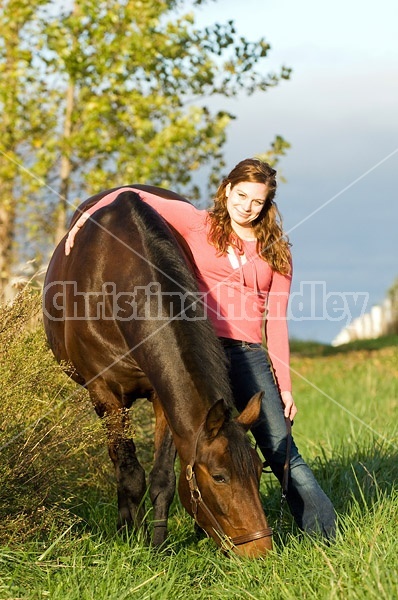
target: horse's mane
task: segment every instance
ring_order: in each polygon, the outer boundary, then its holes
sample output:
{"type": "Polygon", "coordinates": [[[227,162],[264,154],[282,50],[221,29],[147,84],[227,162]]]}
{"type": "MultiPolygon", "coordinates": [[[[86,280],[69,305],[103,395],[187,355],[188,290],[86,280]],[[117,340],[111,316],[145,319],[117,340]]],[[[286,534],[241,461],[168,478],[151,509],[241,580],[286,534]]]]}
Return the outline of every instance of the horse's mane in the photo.
{"type": "MultiPolygon", "coordinates": [[[[211,402],[223,398],[232,414],[233,406],[232,394],[228,377],[225,354],[208,319],[199,318],[191,320],[177,320],[173,321],[184,362],[192,377],[199,385],[211,402]]],[[[168,292],[179,291],[198,292],[198,286],[195,278],[182,257],[182,253],[173,235],[164,220],[146,203],[140,199],[130,203],[135,224],[146,234],[142,238],[149,261],[158,269],[152,267],[154,280],[159,282],[168,292]]],[[[229,453],[235,469],[242,478],[247,478],[249,474],[257,472],[252,453],[248,451],[251,443],[242,426],[237,426],[233,420],[228,419],[221,430],[227,435],[229,442],[229,453]]],[[[203,315],[203,304],[195,311],[201,318],[203,315]]]]}
{"type": "MultiPolygon", "coordinates": [[[[223,398],[229,408],[233,406],[232,397],[226,365],[226,359],[221,345],[208,319],[203,318],[203,303],[197,303],[194,312],[198,317],[194,319],[189,307],[199,296],[188,297],[186,309],[190,319],[173,319],[173,326],[180,348],[182,358],[190,373],[192,378],[206,395],[211,403],[223,398]]],[[[151,207],[139,198],[135,192],[124,192],[117,198],[120,202],[124,200],[124,196],[128,197],[131,217],[140,233],[141,237],[153,276],[152,280],[160,283],[163,293],[189,292],[193,294],[198,294],[198,285],[193,274],[188,267],[173,235],[163,218],[151,207]]],[[[180,313],[178,304],[175,312],[180,313]]]]}
{"type": "Polygon", "coordinates": [[[256,467],[252,453],[248,451],[248,450],[251,445],[251,441],[242,427],[235,427],[235,422],[231,421],[224,425],[223,430],[229,441],[229,454],[235,470],[241,478],[246,478],[251,474],[256,474],[256,467]]]}

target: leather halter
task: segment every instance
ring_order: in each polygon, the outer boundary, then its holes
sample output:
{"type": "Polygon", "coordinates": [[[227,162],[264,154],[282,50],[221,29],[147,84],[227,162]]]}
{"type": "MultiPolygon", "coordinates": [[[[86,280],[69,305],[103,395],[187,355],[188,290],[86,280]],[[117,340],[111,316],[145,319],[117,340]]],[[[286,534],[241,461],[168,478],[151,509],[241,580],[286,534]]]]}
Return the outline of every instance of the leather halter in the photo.
{"type": "Polygon", "coordinates": [[[220,539],[221,547],[226,550],[231,550],[236,546],[267,537],[272,536],[273,532],[272,528],[268,527],[253,533],[239,536],[232,538],[226,534],[213,513],[205,502],[198,486],[194,470],[194,466],[196,459],[198,440],[204,426],[204,421],[198,431],[194,448],[194,455],[190,462],[186,468],[186,477],[189,486],[191,498],[191,503],[193,516],[197,524],[200,525],[197,519],[198,508],[200,507],[203,513],[208,517],[215,532],[220,539]]]}

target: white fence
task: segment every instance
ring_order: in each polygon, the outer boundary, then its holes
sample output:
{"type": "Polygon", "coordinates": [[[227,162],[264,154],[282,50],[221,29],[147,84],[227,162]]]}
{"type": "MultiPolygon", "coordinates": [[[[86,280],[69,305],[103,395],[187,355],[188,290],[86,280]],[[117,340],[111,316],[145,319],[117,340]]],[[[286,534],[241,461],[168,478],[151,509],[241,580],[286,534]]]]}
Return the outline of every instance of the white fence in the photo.
{"type": "Polygon", "coordinates": [[[356,340],[377,338],[387,334],[393,321],[392,299],[388,298],[380,305],[373,306],[370,312],[363,315],[355,319],[336,336],[332,342],[332,346],[338,346],[356,340]]]}

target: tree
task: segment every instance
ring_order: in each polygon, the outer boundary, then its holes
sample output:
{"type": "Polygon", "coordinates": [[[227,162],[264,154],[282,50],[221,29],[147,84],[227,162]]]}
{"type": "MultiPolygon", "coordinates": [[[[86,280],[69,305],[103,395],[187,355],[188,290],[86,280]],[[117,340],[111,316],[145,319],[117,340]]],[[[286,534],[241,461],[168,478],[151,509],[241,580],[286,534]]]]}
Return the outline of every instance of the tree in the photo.
{"type": "MultiPolygon", "coordinates": [[[[241,93],[264,91],[290,76],[290,69],[282,67],[279,74],[264,74],[263,63],[270,46],[263,38],[252,43],[239,35],[232,21],[200,29],[196,27],[194,11],[184,13],[185,0],[78,0],[56,10],[51,2],[32,0],[30,13],[26,0],[7,0],[7,8],[24,5],[25,21],[29,19],[39,41],[34,62],[30,58],[29,66],[46,86],[45,126],[47,181],[54,193],[46,194],[47,208],[43,227],[56,223],[55,236],[58,240],[65,230],[73,198],[119,184],[146,181],[195,196],[197,192],[191,180],[196,169],[206,165],[212,182],[224,166],[222,151],[229,122],[235,116],[224,110],[211,110],[210,99],[215,96],[231,98],[241,93]]],[[[29,128],[35,112],[25,107],[22,112],[27,118],[25,140],[33,147],[29,128]]],[[[26,45],[26,27],[17,31],[16,38],[21,47],[26,45]]],[[[192,0],[192,8],[209,0],[192,0]]],[[[18,176],[15,172],[10,179],[14,187],[18,176]]],[[[18,80],[16,63],[10,69],[18,80]]],[[[29,94],[37,104],[37,90],[29,94]]],[[[15,139],[14,146],[21,147],[22,139],[15,139]]],[[[20,96],[15,88],[13,98],[20,96]]]]}
{"type": "Polygon", "coordinates": [[[47,96],[43,93],[43,82],[34,65],[34,46],[35,34],[33,24],[43,0],[34,2],[26,0],[0,0],[0,108],[2,115],[0,123],[0,301],[7,299],[9,292],[8,288],[13,264],[13,245],[15,241],[17,213],[27,194],[32,193],[42,184],[41,177],[45,172],[48,165],[44,148],[45,133],[49,120],[43,118],[44,108],[42,98],[47,96]]]}
{"type": "MultiPolygon", "coordinates": [[[[286,155],[286,151],[291,147],[290,143],[285,140],[281,135],[277,135],[271,145],[270,149],[263,153],[255,155],[256,157],[265,162],[276,168],[280,161],[280,157],[286,155]]],[[[285,178],[279,173],[279,179],[283,182],[285,182],[285,178]]]]}
{"type": "Polygon", "coordinates": [[[193,13],[175,15],[181,1],[135,0],[79,0],[69,10],[46,26],[46,46],[52,53],[47,65],[61,77],[61,86],[64,96],[63,109],[64,131],[60,139],[60,153],[62,159],[60,195],[65,199],[59,220],[59,235],[64,233],[69,191],[72,184],[89,192],[126,182],[146,181],[180,190],[191,183],[192,173],[205,164],[211,164],[213,178],[222,166],[222,147],[226,139],[226,128],[233,116],[225,111],[212,112],[202,100],[218,94],[232,98],[243,90],[250,94],[277,84],[281,77],[288,78],[291,71],[285,69],[278,75],[264,75],[254,69],[255,65],[268,54],[269,45],[263,40],[252,43],[238,37],[233,21],[201,30],[195,28],[193,13]]]}

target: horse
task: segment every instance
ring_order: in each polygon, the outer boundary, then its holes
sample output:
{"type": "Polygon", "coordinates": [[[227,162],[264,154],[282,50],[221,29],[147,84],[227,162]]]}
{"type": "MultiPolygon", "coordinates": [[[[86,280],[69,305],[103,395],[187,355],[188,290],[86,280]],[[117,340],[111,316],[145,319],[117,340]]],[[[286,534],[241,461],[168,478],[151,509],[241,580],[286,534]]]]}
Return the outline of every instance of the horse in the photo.
{"type": "MultiPolygon", "coordinates": [[[[182,505],[200,527],[223,551],[254,558],[265,556],[272,548],[272,533],[262,506],[259,491],[262,464],[246,433],[259,417],[262,392],[256,393],[239,416],[234,408],[223,349],[205,313],[184,241],[169,226],[160,215],[140,198],[139,192],[122,188],[115,201],[96,212],[79,233],[72,253],[67,257],[64,252],[65,237],[57,246],[49,263],[43,288],[43,320],[48,343],[57,361],[64,365],[68,375],[87,389],[96,413],[103,421],[107,435],[108,452],[115,468],[118,505],[118,528],[148,531],[145,521],[146,474],[137,457],[135,444],[131,434],[128,410],[139,397],[152,401],[155,416],[153,465],[149,477],[149,492],[153,513],[152,545],[160,548],[166,541],[169,510],[176,488],[174,464],[177,454],[180,464],[178,492],[182,505]]],[[[71,222],[71,227],[80,214],[114,188],[91,197],[76,210],[71,222]]],[[[150,186],[133,186],[170,198],[184,199],[175,193],[150,186]]]]}

